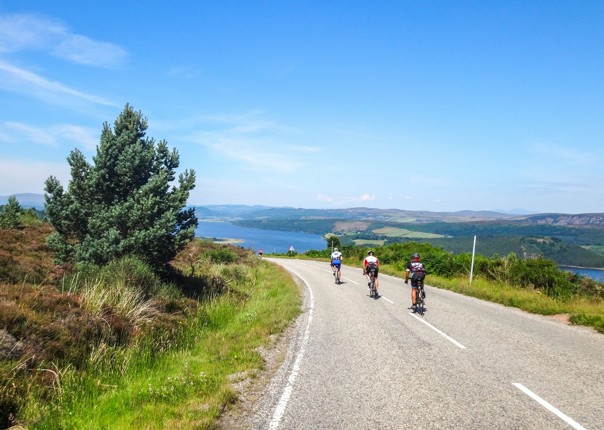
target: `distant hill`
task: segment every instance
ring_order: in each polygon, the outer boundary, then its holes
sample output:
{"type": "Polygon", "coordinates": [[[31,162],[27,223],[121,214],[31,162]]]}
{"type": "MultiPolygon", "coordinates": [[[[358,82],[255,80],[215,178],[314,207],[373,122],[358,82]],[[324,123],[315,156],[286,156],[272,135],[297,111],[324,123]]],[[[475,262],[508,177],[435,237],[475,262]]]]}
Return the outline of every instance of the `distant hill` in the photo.
{"type": "Polygon", "coordinates": [[[318,209],[283,207],[227,205],[218,206],[213,205],[207,206],[194,206],[199,217],[224,217],[233,219],[260,220],[324,220],[328,219],[347,220],[361,220],[422,223],[442,221],[449,222],[457,222],[504,219],[511,219],[519,215],[487,211],[471,211],[467,210],[454,212],[442,212],[414,211],[395,209],[381,209],[362,207],[338,209],[318,209]]]}
{"type": "MultiPolygon", "coordinates": [[[[27,208],[31,207],[39,209],[43,209],[45,202],[43,194],[25,193],[17,194],[14,195],[19,203],[22,207],[27,208]]],[[[8,195],[6,196],[0,195],[0,205],[5,205],[8,201],[8,199],[13,195],[8,195]]]]}
{"type": "Polygon", "coordinates": [[[586,214],[578,214],[574,215],[566,214],[540,214],[523,217],[525,222],[530,223],[543,225],[566,226],[583,226],[604,227],[604,213],[590,213],[586,214]]]}

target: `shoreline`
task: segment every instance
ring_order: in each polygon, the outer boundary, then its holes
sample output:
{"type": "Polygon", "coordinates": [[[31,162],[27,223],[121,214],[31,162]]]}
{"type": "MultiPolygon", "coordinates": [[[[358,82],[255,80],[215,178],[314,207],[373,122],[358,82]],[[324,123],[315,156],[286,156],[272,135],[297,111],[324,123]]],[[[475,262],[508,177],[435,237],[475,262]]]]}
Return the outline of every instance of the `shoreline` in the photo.
{"type": "Polygon", "coordinates": [[[594,267],[578,266],[572,265],[560,264],[557,266],[562,267],[574,268],[578,269],[595,270],[604,271],[604,267],[602,268],[594,267]]]}
{"type": "Polygon", "coordinates": [[[224,238],[206,237],[196,236],[195,238],[203,240],[209,240],[217,244],[225,244],[236,245],[245,242],[243,239],[229,238],[224,238]]]}

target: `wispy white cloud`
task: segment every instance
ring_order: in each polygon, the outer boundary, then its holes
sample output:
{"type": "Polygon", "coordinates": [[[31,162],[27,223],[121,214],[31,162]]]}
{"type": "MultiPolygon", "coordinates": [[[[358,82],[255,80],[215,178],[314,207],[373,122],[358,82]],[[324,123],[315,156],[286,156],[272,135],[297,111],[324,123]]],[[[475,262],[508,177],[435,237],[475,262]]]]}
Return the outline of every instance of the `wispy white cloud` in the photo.
{"type": "Polygon", "coordinates": [[[82,35],[73,33],[63,25],[55,20],[41,16],[29,14],[2,14],[0,18],[0,52],[10,53],[25,50],[42,50],[52,55],[75,63],[98,67],[116,67],[123,63],[127,56],[127,52],[119,46],[108,42],[99,42],[82,35]]]}
{"type": "Polygon", "coordinates": [[[51,147],[59,147],[60,143],[65,141],[87,150],[93,150],[99,141],[98,130],[90,128],[66,124],[61,124],[45,128],[37,127],[26,124],[15,122],[5,122],[0,125],[0,142],[4,142],[23,145],[29,143],[51,147]]]}
{"type": "Polygon", "coordinates": [[[238,139],[224,137],[213,139],[209,142],[199,142],[211,149],[216,153],[220,154],[232,160],[236,160],[243,163],[250,169],[260,172],[265,172],[267,169],[272,172],[289,173],[294,172],[301,164],[284,154],[259,149],[259,142],[246,139],[238,139]]]}
{"type": "Polygon", "coordinates": [[[53,104],[66,105],[71,105],[83,101],[111,107],[120,107],[117,103],[104,98],[82,92],[65,85],[59,82],[49,80],[35,73],[12,65],[4,61],[0,60],[0,88],[10,91],[27,94],[43,100],[53,104]]]}
{"type": "Polygon", "coordinates": [[[119,46],[109,43],[95,41],[85,36],[73,33],[62,24],[50,18],[31,14],[0,14],[0,89],[33,97],[51,104],[81,110],[86,104],[90,104],[118,108],[118,104],[104,97],[97,96],[74,88],[66,84],[48,78],[24,65],[22,60],[18,62],[14,59],[21,51],[38,51],[73,63],[97,67],[113,68],[122,64],[127,56],[127,52],[119,46]]]}
{"type": "Polygon", "coordinates": [[[247,169],[263,173],[292,173],[306,166],[304,155],[316,153],[322,150],[318,147],[288,143],[291,130],[272,121],[263,118],[256,112],[248,114],[236,116],[224,116],[206,117],[202,119],[204,129],[209,129],[213,131],[201,131],[190,135],[188,139],[211,150],[215,154],[241,163],[247,169]]]}

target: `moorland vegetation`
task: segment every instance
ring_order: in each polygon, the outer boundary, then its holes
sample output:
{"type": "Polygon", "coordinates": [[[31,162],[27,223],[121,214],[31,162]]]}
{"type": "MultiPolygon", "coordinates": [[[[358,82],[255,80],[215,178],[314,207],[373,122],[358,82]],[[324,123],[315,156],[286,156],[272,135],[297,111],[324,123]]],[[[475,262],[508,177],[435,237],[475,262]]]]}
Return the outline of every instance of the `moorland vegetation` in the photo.
{"type": "Polygon", "coordinates": [[[299,291],[290,276],[258,259],[251,251],[192,239],[197,221],[193,210],[184,208],[196,175],[187,170],[177,178],[174,173],[179,164],[178,152],[168,150],[167,144],[146,137],[147,120],[127,105],[112,127],[106,123],[92,164],[76,149],[68,157],[72,178],[66,190],[54,176],[46,181],[46,202],[43,220],[35,210],[23,210],[16,199],[10,199],[0,212],[0,429],[15,425],[35,429],[162,428],[215,428],[217,420],[237,397],[234,383],[252,378],[265,366],[261,351],[300,311],[299,291]]]}

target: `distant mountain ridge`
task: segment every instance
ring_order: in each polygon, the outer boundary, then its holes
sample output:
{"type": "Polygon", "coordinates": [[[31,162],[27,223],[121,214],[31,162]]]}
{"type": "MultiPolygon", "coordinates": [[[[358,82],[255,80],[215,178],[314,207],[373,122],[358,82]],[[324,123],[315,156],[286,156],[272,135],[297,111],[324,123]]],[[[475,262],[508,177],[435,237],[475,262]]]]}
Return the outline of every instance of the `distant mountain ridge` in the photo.
{"type": "MultiPolygon", "coordinates": [[[[521,223],[560,226],[581,226],[604,227],[604,213],[569,214],[549,213],[520,215],[506,212],[465,210],[450,212],[415,211],[399,209],[382,209],[363,207],[336,209],[320,209],[285,207],[278,207],[262,205],[211,205],[199,206],[194,206],[197,216],[202,219],[240,220],[247,219],[271,219],[280,220],[287,219],[310,220],[330,219],[379,221],[411,223],[496,221],[508,220],[521,223]]],[[[44,195],[31,193],[14,194],[21,206],[26,207],[44,208],[44,195]]],[[[0,196],[0,205],[6,204],[10,196],[0,196]]]]}
{"type": "Polygon", "coordinates": [[[335,219],[357,221],[376,221],[410,223],[457,222],[506,221],[523,224],[530,224],[564,226],[583,226],[604,227],[604,213],[572,214],[561,214],[551,213],[522,215],[492,211],[478,211],[466,210],[451,212],[416,211],[397,209],[381,209],[362,207],[338,209],[317,209],[281,207],[234,205],[210,205],[206,206],[194,206],[198,217],[233,220],[272,220],[283,220],[287,219],[308,220],[335,219]]]}

